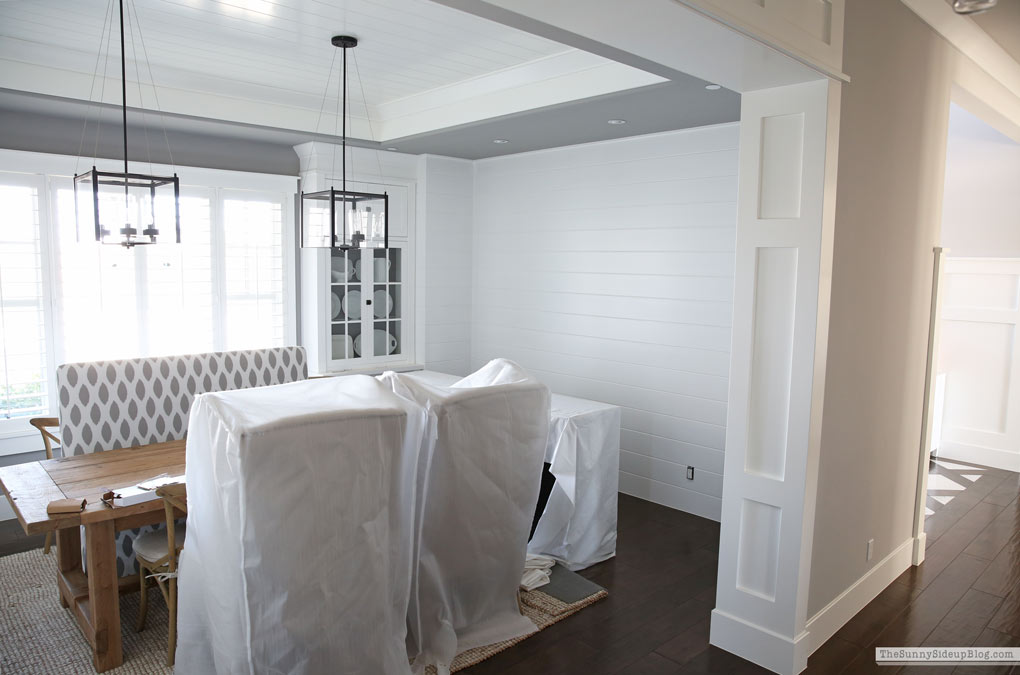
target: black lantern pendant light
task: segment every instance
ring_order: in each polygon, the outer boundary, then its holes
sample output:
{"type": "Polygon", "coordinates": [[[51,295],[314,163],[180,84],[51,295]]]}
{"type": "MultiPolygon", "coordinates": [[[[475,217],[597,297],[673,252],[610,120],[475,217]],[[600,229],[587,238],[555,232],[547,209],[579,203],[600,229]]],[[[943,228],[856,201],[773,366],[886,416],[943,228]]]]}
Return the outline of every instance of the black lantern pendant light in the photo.
{"type": "Polygon", "coordinates": [[[343,250],[363,248],[388,248],[388,194],[347,190],[347,105],[348,83],[347,51],[357,46],[358,40],[352,36],[340,35],[331,38],[331,44],[342,50],[342,72],[341,89],[342,107],[338,112],[342,119],[342,151],[341,190],[332,186],[326,190],[301,194],[301,246],[307,248],[335,248],[343,250]]]}
{"type": "Polygon", "coordinates": [[[91,170],[75,176],[74,183],[77,229],[79,242],[93,235],[98,243],[119,245],[129,248],[138,245],[155,244],[159,241],[180,241],[179,180],[176,173],[172,176],[160,176],[129,172],[126,91],[127,87],[124,16],[124,0],[119,0],[120,22],[123,146],[123,172],[100,171],[94,165],[91,170]]]}

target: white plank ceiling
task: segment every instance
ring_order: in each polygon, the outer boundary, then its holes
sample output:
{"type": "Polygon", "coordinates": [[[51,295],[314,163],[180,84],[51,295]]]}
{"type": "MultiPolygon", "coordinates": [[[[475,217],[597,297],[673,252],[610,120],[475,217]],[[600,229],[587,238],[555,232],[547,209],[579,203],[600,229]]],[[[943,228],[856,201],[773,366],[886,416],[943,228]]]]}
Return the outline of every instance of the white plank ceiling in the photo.
{"type": "MultiPolygon", "coordinates": [[[[147,59],[163,111],[306,131],[333,132],[338,78],[336,69],[323,116],[319,117],[331,61],[340,52],[329,44],[330,36],[346,32],[362,40],[350,64],[354,136],[382,141],[660,82],[662,78],[425,0],[125,0],[131,29],[127,40],[129,105],[153,110],[156,104],[143,54],[147,59]]],[[[105,0],[10,0],[0,3],[0,87],[69,98],[120,103],[119,48],[116,31],[116,3],[105,0]],[[103,43],[104,26],[115,29],[109,47],[103,43]],[[92,83],[100,52],[99,71],[109,76],[92,83]]]]}

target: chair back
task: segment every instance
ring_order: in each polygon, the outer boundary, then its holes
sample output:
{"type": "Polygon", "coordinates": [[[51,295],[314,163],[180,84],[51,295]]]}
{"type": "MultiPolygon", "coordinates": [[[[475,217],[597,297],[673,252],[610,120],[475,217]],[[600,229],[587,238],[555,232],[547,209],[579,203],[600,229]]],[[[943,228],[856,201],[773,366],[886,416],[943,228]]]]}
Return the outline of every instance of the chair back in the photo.
{"type": "Polygon", "coordinates": [[[352,375],[250,390],[205,394],[195,401],[187,445],[188,533],[180,564],[177,669],[186,673],[409,673],[405,635],[412,563],[415,485],[420,445],[425,425],[425,411],[385,389],[373,377],[352,375]]]}
{"type": "Polygon", "coordinates": [[[534,624],[518,612],[517,593],[525,563],[527,543],[538,497],[549,423],[550,393],[546,387],[511,361],[498,359],[449,387],[435,386],[408,376],[386,373],[380,379],[394,391],[428,408],[430,416],[428,473],[419,489],[420,548],[408,620],[420,664],[447,664],[468,645],[485,644],[511,639],[535,630],[534,624]]]}
{"type": "Polygon", "coordinates": [[[59,366],[57,372],[61,437],[65,456],[85,454],[100,450],[130,447],[181,439],[186,435],[190,408],[196,396],[204,393],[287,383],[307,378],[306,352],[302,347],[278,348],[66,364],[59,366]]]}
{"type": "Polygon", "coordinates": [[[186,500],[187,492],[185,483],[174,483],[157,488],[156,495],[163,500],[165,509],[167,538],[168,538],[169,570],[172,574],[177,571],[177,563],[178,553],[182,543],[177,542],[175,522],[178,517],[176,512],[182,512],[186,515],[188,510],[186,500]]]}
{"type": "Polygon", "coordinates": [[[47,418],[30,418],[29,423],[39,431],[43,439],[46,457],[48,459],[53,459],[53,442],[60,443],[60,439],[49,429],[59,429],[59,418],[45,417],[47,418]]]}

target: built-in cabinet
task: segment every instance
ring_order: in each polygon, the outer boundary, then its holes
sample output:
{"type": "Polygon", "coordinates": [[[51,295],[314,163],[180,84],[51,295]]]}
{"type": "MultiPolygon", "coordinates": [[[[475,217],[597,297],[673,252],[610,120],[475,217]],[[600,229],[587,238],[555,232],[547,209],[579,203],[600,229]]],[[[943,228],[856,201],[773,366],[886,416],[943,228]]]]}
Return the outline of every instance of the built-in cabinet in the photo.
{"type": "MultiPolygon", "coordinates": [[[[349,371],[374,371],[416,364],[415,316],[415,182],[401,177],[371,181],[347,180],[348,190],[387,194],[389,214],[389,247],[347,249],[306,248],[300,250],[301,326],[300,343],[307,349],[311,374],[325,374],[349,371]]],[[[333,175],[328,146],[309,144],[297,148],[303,164],[302,190],[308,192],[341,186],[339,177],[333,175]],[[317,160],[325,155],[326,170],[319,170],[317,160]]]]}
{"type": "Polygon", "coordinates": [[[403,288],[406,275],[404,245],[394,245],[387,249],[368,249],[332,250],[329,261],[329,302],[326,307],[329,339],[326,347],[329,370],[342,370],[368,363],[399,361],[404,357],[403,329],[405,309],[403,288]]]}

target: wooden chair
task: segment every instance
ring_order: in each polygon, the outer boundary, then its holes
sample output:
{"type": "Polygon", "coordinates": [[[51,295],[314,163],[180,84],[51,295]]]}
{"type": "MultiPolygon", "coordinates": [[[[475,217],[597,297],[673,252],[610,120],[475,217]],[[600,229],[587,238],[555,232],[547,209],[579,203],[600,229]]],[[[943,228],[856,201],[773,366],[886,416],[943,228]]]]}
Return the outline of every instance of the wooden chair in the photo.
{"type": "MultiPolygon", "coordinates": [[[[38,429],[42,436],[45,448],[46,459],[53,459],[53,442],[60,443],[60,439],[55,434],[48,430],[52,428],[59,429],[59,419],[55,417],[47,417],[43,418],[32,418],[28,421],[31,425],[38,429]]],[[[53,536],[53,532],[47,532],[45,540],[44,550],[44,554],[49,554],[51,548],[53,536]]]]}
{"type": "Polygon", "coordinates": [[[140,609],[136,631],[144,630],[147,612],[147,577],[153,577],[167,604],[169,612],[167,665],[172,667],[174,662],[177,632],[177,571],[178,557],[183,547],[186,534],[184,527],[175,527],[175,520],[182,513],[187,514],[186,485],[179,483],[159,487],[155,492],[165,502],[166,532],[154,531],[143,533],[134,542],[134,552],[139,565],[140,609]]]}

